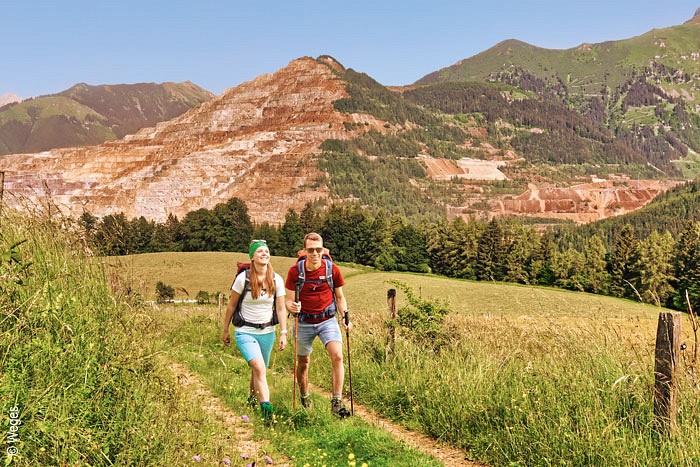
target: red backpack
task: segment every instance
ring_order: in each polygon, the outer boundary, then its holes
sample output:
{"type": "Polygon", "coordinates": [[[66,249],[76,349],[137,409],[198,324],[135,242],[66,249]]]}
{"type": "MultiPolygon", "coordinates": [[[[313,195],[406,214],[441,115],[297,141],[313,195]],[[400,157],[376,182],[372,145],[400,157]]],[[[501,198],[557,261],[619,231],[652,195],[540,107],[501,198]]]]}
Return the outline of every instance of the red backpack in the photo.
{"type": "Polygon", "coordinates": [[[298,251],[297,256],[297,261],[298,279],[295,290],[296,294],[295,300],[298,300],[302,288],[305,283],[317,283],[315,284],[327,283],[331,291],[333,299],[333,309],[330,311],[326,311],[317,314],[299,313],[299,319],[302,323],[306,319],[316,319],[320,318],[331,317],[335,315],[337,310],[335,291],[333,280],[333,262],[328,249],[323,247],[322,256],[322,260],[325,266],[325,279],[306,280],[306,274],[305,263],[308,255],[304,249],[298,251]]]}

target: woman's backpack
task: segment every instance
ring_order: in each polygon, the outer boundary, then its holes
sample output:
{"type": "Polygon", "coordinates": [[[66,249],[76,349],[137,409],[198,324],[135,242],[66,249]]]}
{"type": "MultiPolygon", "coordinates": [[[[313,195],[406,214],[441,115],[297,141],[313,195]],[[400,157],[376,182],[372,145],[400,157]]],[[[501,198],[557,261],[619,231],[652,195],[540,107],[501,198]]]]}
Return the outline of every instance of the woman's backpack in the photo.
{"type": "Polygon", "coordinates": [[[241,307],[245,294],[250,291],[250,262],[237,262],[237,270],[236,277],[243,272],[245,272],[245,281],[244,288],[241,293],[239,298],[232,318],[232,322],[235,327],[250,326],[255,328],[262,329],[269,326],[278,324],[278,319],[276,311],[276,297],[273,297],[272,318],[270,322],[264,323],[252,323],[243,319],[241,312],[241,307]]]}

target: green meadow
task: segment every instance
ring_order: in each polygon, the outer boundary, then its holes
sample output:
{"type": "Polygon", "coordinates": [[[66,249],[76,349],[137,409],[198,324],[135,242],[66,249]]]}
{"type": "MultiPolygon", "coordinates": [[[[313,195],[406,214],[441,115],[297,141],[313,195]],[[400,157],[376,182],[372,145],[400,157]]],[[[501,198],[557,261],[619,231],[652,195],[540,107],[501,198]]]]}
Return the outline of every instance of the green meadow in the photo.
{"type": "MultiPolygon", "coordinates": [[[[341,264],[347,281],[345,290],[355,328],[351,336],[354,399],[403,424],[468,451],[473,458],[495,465],[694,465],[700,457],[696,394],[698,385],[690,359],[694,341],[689,320],[683,323],[689,354],[684,354],[680,403],[680,434],[668,440],[656,434],[653,421],[654,345],[659,309],[627,300],[546,288],[456,280],[436,276],[382,272],[341,264]],[[387,353],[388,319],[387,292],[397,280],[411,288],[417,296],[430,300],[446,300],[450,311],[443,326],[444,337],[438,347],[411,339],[411,330],[399,329],[393,352],[387,353]]],[[[230,282],[236,261],[246,258],[244,254],[216,253],[167,253],[110,259],[128,266],[136,277],[147,277],[146,294],[157,279],[183,289],[220,290],[230,282]]],[[[315,383],[328,389],[330,369],[320,347],[311,375],[315,383]]],[[[276,357],[277,373],[289,378],[292,361],[289,351],[276,357]]],[[[277,390],[278,403],[289,404],[291,381],[283,381],[277,390]]],[[[274,258],[273,265],[283,276],[294,259],[274,258]]],[[[407,305],[402,291],[398,291],[397,308],[407,305]]],[[[216,328],[217,313],[213,311],[206,325],[216,328]]],[[[216,341],[218,329],[209,338],[216,341]]]]}
{"type": "MultiPolygon", "coordinates": [[[[203,465],[264,463],[263,455],[298,466],[347,465],[440,465],[434,458],[409,448],[385,432],[357,417],[341,422],[330,417],[326,398],[315,393],[313,410],[292,410],[292,350],[274,351],[268,376],[278,421],[265,429],[257,412],[245,406],[249,372],[234,346],[222,346],[218,305],[152,303],[158,280],[177,288],[179,298],[193,297],[200,290],[225,293],[232,281],[236,262],[248,256],[234,253],[165,253],[113,258],[95,258],[82,253],[81,239],[45,222],[4,216],[0,225],[0,390],[2,395],[5,465],[195,465],[195,455],[203,465]],[[231,412],[248,415],[261,451],[241,453],[241,442],[183,388],[170,368],[175,363],[185,364],[231,412]]],[[[653,350],[659,309],[629,301],[546,288],[472,282],[425,275],[380,272],[352,265],[341,265],[354,329],[350,339],[354,399],[404,425],[467,451],[469,458],[491,465],[523,466],[556,465],[697,465],[700,460],[700,417],[697,375],[691,358],[695,342],[689,320],[682,322],[687,349],[681,359],[678,428],[676,436],[658,435],[653,418],[653,350]],[[396,302],[401,314],[411,309],[404,288],[429,310],[438,301],[449,310],[443,322],[424,321],[426,326],[437,326],[439,333],[421,334],[421,323],[396,327],[396,341],[388,351],[387,290],[400,284],[396,302]]],[[[322,348],[316,346],[309,379],[318,386],[329,388],[330,368],[322,348]]],[[[274,258],[273,267],[284,275],[293,258],[274,258]]]]}

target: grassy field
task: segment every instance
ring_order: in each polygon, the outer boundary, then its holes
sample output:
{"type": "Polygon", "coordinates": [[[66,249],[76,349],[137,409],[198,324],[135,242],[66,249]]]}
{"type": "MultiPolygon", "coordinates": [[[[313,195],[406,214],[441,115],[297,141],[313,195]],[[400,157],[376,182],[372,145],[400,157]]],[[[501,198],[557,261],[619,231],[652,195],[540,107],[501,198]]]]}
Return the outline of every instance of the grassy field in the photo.
{"type": "MultiPolygon", "coordinates": [[[[659,309],[631,301],[547,288],[465,281],[426,275],[381,272],[343,265],[347,277],[345,290],[354,324],[352,364],[355,399],[412,428],[471,452],[474,458],[495,465],[695,465],[700,458],[700,408],[697,401],[698,382],[689,358],[693,345],[691,325],[685,320],[683,329],[689,352],[683,355],[680,407],[680,434],[668,440],[656,434],[653,417],[653,351],[659,309]],[[445,338],[439,346],[414,340],[410,329],[399,329],[393,354],[386,354],[387,291],[397,280],[411,288],[416,296],[429,300],[446,300],[450,309],[443,328],[445,338]]],[[[188,289],[213,290],[223,283],[218,276],[235,262],[236,255],[224,254],[170,253],[117,259],[136,277],[147,277],[151,284],[158,280],[188,289]],[[200,271],[189,275],[180,271],[200,271]]],[[[288,378],[272,390],[283,400],[290,400],[291,352],[273,356],[275,372],[288,378]]],[[[328,389],[330,369],[322,348],[316,346],[310,378],[315,383],[328,389]]],[[[201,322],[205,344],[216,347],[218,329],[216,307],[210,306],[209,318],[201,322]]],[[[294,259],[274,258],[275,270],[284,272],[294,259]]],[[[401,291],[397,296],[398,308],[408,305],[401,291]]],[[[235,357],[237,350],[227,350],[235,357]]]]}
{"type": "MultiPolygon", "coordinates": [[[[291,465],[438,466],[434,458],[402,445],[382,430],[356,418],[340,424],[326,411],[304,415],[292,414],[289,406],[291,387],[287,365],[289,351],[274,356],[270,379],[279,418],[269,430],[263,427],[258,413],[245,405],[249,375],[247,365],[233,350],[222,346],[216,306],[146,305],[118,267],[105,266],[103,261],[83,254],[82,239],[45,220],[23,218],[4,212],[0,224],[0,404],[2,408],[3,465],[150,465],[264,465],[268,457],[277,461],[291,459],[291,465]],[[206,395],[211,393],[219,395],[229,416],[248,414],[258,448],[251,452],[248,441],[236,430],[222,422],[224,414],[212,412],[206,395]],[[206,386],[205,394],[185,387],[170,366],[180,363],[189,367],[206,386]]],[[[131,267],[133,278],[141,272],[131,267]]]]}
{"type": "MultiPolygon", "coordinates": [[[[273,353],[269,379],[279,422],[271,429],[262,429],[258,414],[245,407],[249,371],[234,346],[224,347],[220,341],[220,318],[217,305],[143,304],[158,280],[191,292],[226,290],[236,261],[246,255],[179,253],[103,259],[81,256],[80,240],[57,234],[57,228],[36,222],[0,223],[0,295],[2,336],[0,386],[3,397],[3,431],[9,433],[11,415],[17,413],[23,423],[12,445],[19,453],[5,456],[6,462],[21,465],[185,465],[197,455],[213,466],[228,458],[235,465],[246,465],[236,448],[238,440],[181,389],[167,367],[172,362],[185,363],[232,412],[249,414],[267,456],[292,459],[293,465],[438,465],[435,460],[395,442],[389,435],[357,418],[341,423],[328,416],[328,401],[316,394],[314,411],[292,412],[292,349],[273,353]]],[[[700,401],[696,368],[689,359],[694,344],[688,322],[683,322],[688,350],[681,357],[679,393],[679,433],[672,438],[658,435],[653,418],[653,350],[658,309],[623,300],[544,288],[464,281],[424,275],[379,272],[343,264],[347,282],[345,288],[355,328],[352,334],[352,366],[354,399],[407,426],[468,451],[473,458],[492,465],[524,466],[555,465],[697,465],[700,460],[700,401]],[[387,354],[387,290],[396,285],[388,281],[401,281],[423,304],[445,299],[450,311],[437,334],[427,339],[416,332],[421,329],[398,326],[395,347],[387,354]]],[[[310,374],[312,383],[329,388],[330,363],[317,342],[310,374]]],[[[294,259],[274,258],[273,264],[283,274],[294,259]]],[[[397,303],[402,314],[410,304],[400,290],[397,303]]]]}
{"type": "MultiPolygon", "coordinates": [[[[235,276],[237,262],[250,262],[246,253],[189,252],[187,253],[156,253],[106,258],[104,262],[109,272],[116,274],[130,284],[148,300],[155,300],[155,284],[160,280],[176,289],[175,299],[194,298],[199,290],[215,294],[222,293],[227,294],[235,276]]],[[[273,257],[271,263],[274,269],[284,278],[288,269],[294,262],[293,258],[273,257]]],[[[346,276],[361,271],[357,268],[343,267],[342,271],[346,276]]]]}

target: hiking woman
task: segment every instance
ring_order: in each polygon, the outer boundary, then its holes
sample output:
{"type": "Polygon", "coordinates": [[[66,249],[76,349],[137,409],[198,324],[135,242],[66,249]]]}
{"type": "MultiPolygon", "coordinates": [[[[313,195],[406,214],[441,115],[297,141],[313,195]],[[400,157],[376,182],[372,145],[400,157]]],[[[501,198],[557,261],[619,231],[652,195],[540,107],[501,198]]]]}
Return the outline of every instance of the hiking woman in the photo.
{"type": "Polygon", "coordinates": [[[276,313],[281,331],[278,348],[281,352],[287,345],[287,331],[284,282],[281,277],[275,273],[270,263],[270,253],[265,240],[253,240],[249,246],[250,269],[239,273],[233,283],[224,323],[222,339],[225,346],[230,344],[229,327],[242,294],[243,298],[240,304],[240,313],[244,324],[235,327],[234,335],[237,346],[251,369],[250,390],[248,402],[254,406],[259,401],[263,418],[267,424],[271,421],[274,410],[270,402],[270,395],[266,377],[266,372],[276,335],[273,320],[273,313],[276,313]]]}

